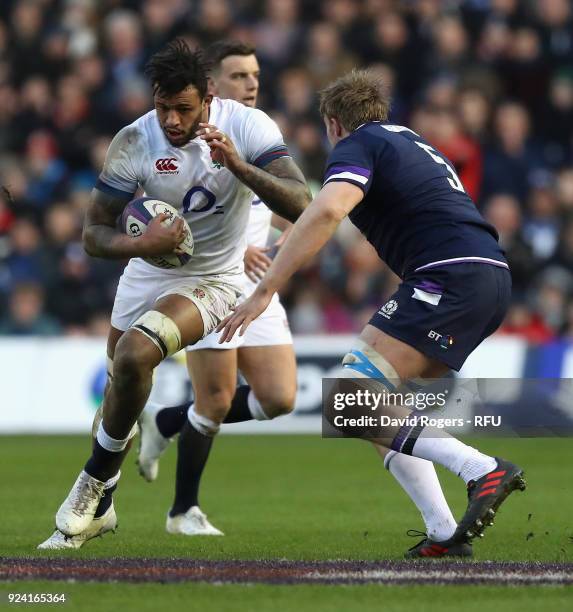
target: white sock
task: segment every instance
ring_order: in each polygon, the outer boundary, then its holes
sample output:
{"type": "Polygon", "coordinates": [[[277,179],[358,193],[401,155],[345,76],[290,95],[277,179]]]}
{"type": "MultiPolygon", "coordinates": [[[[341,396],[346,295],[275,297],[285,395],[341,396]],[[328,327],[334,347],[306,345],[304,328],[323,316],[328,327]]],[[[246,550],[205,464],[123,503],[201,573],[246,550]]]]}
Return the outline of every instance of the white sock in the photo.
{"type": "Polygon", "coordinates": [[[130,440],[131,434],[125,439],[121,440],[115,439],[110,436],[105,432],[102,421],[99,425],[97,432],[96,438],[98,443],[106,450],[113,452],[122,452],[126,447],[129,440],[130,440]]]}
{"type": "Polygon", "coordinates": [[[204,416],[198,414],[195,409],[195,405],[193,402],[189,407],[187,412],[188,420],[195,429],[197,431],[203,435],[209,437],[213,437],[220,431],[220,424],[204,416]]]}
{"type": "Polygon", "coordinates": [[[432,431],[432,427],[426,427],[414,444],[412,451],[413,456],[428,460],[442,465],[463,479],[467,483],[471,480],[476,480],[497,468],[497,463],[494,458],[483,454],[476,449],[438,430],[432,431]]]}
{"type": "Polygon", "coordinates": [[[269,420],[269,418],[264,411],[261,404],[254,394],[252,390],[248,393],[247,402],[249,410],[254,419],[260,421],[265,420],[269,420]]]}
{"type": "Polygon", "coordinates": [[[457,524],[451,512],[444,495],[434,467],[431,462],[394,451],[389,451],[384,460],[384,465],[395,478],[414,503],[420,512],[426,527],[428,537],[435,541],[443,541],[452,537],[457,527],[457,524]]]}

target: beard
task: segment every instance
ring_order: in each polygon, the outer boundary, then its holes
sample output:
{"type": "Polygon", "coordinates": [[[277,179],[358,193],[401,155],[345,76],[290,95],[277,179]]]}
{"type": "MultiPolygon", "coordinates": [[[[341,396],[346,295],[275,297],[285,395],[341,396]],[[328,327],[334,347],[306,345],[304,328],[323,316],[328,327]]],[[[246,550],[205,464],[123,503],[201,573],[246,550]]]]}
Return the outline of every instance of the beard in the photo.
{"type": "Polygon", "coordinates": [[[170,144],[173,146],[181,147],[188,143],[194,137],[195,133],[194,129],[187,131],[177,130],[169,128],[162,128],[165,135],[170,144]]]}
{"type": "Polygon", "coordinates": [[[166,138],[172,146],[181,147],[185,145],[196,137],[196,133],[199,128],[199,124],[204,120],[199,116],[192,126],[186,130],[179,128],[168,128],[161,124],[161,128],[166,138]]]}

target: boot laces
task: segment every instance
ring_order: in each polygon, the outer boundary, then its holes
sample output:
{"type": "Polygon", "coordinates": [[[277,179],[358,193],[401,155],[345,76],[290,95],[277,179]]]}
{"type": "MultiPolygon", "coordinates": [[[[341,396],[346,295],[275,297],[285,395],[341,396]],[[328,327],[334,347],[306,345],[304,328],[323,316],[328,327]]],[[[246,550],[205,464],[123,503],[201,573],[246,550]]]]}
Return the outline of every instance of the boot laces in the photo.
{"type": "Polygon", "coordinates": [[[88,506],[93,500],[96,497],[100,496],[103,492],[103,482],[101,486],[88,476],[85,476],[76,488],[74,486],[71,497],[71,504],[73,508],[72,512],[78,516],[83,516],[88,506]]]}

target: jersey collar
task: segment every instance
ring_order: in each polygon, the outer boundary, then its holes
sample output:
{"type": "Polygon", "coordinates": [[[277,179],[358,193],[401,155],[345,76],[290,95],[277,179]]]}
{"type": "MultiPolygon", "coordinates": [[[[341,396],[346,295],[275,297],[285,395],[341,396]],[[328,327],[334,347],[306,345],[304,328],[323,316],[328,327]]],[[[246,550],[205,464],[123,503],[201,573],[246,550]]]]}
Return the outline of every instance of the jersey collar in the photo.
{"type": "Polygon", "coordinates": [[[367,125],[371,123],[384,123],[384,122],[379,120],[375,120],[375,121],[366,122],[362,124],[361,124],[357,127],[356,127],[354,131],[356,131],[363,127],[363,126],[367,125]]]}

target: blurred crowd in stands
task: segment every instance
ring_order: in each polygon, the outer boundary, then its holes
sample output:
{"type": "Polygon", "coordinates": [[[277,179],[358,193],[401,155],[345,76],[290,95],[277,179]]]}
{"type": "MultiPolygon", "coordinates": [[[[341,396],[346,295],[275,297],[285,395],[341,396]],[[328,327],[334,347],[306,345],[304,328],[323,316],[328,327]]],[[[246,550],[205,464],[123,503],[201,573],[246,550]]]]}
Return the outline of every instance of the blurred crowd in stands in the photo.
{"type": "MultiPolygon", "coordinates": [[[[105,334],[117,280],[125,263],[88,258],[81,245],[81,219],[113,133],[151,108],[150,89],[141,72],[148,57],[174,36],[183,36],[193,45],[206,45],[221,38],[236,38],[256,45],[262,72],[259,105],[279,122],[292,153],[315,190],[320,186],[328,146],[317,109],[317,89],[355,66],[368,66],[380,71],[393,98],[391,121],[414,128],[450,158],[481,212],[497,227],[513,273],[514,301],[503,330],[537,341],[573,336],[573,7],[569,0],[1,0],[0,5],[0,181],[11,189],[13,201],[0,193],[0,334],[105,334]]],[[[294,278],[283,295],[295,333],[356,332],[393,290],[397,280],[347,222],[320,257],[294,278]]]]}

